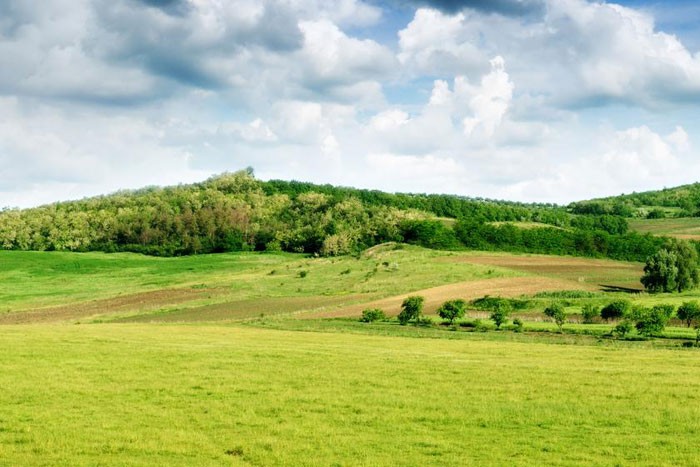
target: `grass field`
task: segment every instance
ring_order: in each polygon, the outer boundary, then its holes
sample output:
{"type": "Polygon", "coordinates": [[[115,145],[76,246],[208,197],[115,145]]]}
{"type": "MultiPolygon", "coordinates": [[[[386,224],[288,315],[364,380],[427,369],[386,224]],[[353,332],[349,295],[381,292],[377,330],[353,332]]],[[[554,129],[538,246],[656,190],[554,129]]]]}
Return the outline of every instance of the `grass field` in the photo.
{"type": "Polygon", "coordinates": [[[673,322],[662,338],[642,341],[614,339],[609,335],[614,323],[580,324],[577,314],[585,301],[601,304],[620,297],[647,305],[700,298],[699,291],[656,295],[624,293],[610,286],[631,288],[641,274],[641,264],[581,258],[477,252],[441,252],[389,243],[352,257],[318,258],[292,254],[239,253],[177,258],[154,258],[131,254],[0,252],[0,465],[627,465],[700,465],[696,442],[700,429],[700,351],[683,347],[696,333],[673,322]],[[532,305],[513,314],[526,320],[522,332],[496,331],[486,312],[473,310],[455,327],[438,326],[435,310],[443,300],[487,296],[516,297],[532,305]],[[399,326],[395,319],[366,325],[355,318],[368,306],[381,306],[391,316],[408,294],[423,294],[433,326],[399,326]],[[562,334],[540,311],[561,293],[570,316],[562,334]]]}
{"type": "MultiPolygon", "coordinates": [[[[251,301],[260,301],[264,305],[257,313],[294,311],[312,304],[317,308],[347,304],[455,282],[518,276],[523,274],[516,271],[469,263],[454,265],[437,260],[455,254],[399,245],[387,245],[369,250],[359,257],[318,258],[282,253],[238,253],[168,258],[146,257],[134,254],[74,253],[0,251],[0,322],[26,322],[85,319],[101,315],[131,316],[136,314],[181,311],[188,308],[192,313],[205,312],[210,314],[212,305],[231,310],[230,319],[249,317],[251,301]]],[[[226,318],[226,313],[220,312],[218,318],[226,318]]]]}
{"type": "Polygon", "coordinates": [[[478,339],[457,340],[294,332],[234,327],[177,325],[109,325],[77,326],[9,326],[2,328],[0,387],[0,457],[15,465],[459,465],[478,463],[484,465],[698,465],[697,438],[700,428],[700,380],[697,375],[700,356],[697,352],[491,341],[478,339]]]}
{"type": "Polygon", "coordinates": [[[642,233],[649,233],[655,235],[662,235],[685,239],[691,239],[696,240],[700,239],[700,218],[675,218],[653,219],[629,219],[630,229],[642,233]]]}

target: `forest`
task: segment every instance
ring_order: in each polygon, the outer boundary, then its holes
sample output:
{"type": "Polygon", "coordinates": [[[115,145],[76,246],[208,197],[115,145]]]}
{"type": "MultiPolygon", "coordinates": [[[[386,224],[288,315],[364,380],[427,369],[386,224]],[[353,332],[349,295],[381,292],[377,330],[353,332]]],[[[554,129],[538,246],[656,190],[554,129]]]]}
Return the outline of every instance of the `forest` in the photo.
{"type": "Polygon", "coordinates": [[[153,187],[27,209],[4,209],[0,214],[0,247],[8,250],[136,252],[160,256],[171,256],[245,250],[299,252],[331,256],[352,253],[383,242],[400,241],[438,249],[480,249],[588,256],[642,261],[655,252],[663,242],[662,238],[629,232],[626,219],[617,213],[605,211],[577,214],[557,205],[528,204],[445,195],[399,194],[290,181],[259,181],[251,169],[214,176],[201,183],[161,188],[153,187]],[[527,221],[550,225],[532,229],[520,228],[515,225],[494,223],[527,221]],[[452,223],[443,222],[444,218],[456,219],[452,223]]]}

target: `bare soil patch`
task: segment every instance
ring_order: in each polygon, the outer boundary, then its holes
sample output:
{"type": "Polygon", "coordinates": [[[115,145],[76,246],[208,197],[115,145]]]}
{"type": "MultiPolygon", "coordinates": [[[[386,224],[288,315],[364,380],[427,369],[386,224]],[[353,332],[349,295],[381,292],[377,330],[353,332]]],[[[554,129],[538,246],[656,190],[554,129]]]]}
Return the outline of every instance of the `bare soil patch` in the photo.
{"type": "Polygon", "coordinates": [[[21,311],[0,315],[0,324],[46,323],[51,322],[58,322],[83,318],[102,314],[150,309],[171,305],[175,305],[220,294],[222,289],[200,289],[183,288],[179,289],[166,289],[127,295],[108,299],[104,299],[76,304],[21,311]]]}
{"type": "Polygon", "coordinates": [[[575,281],[596,290],[602,290],[611,286],[639,290],[643,289],[638,279],[643,275],[643,265],[639,263],[616,261],[600,259],[547,256],[490,255],[465,256],[451,257],[438,259],[438,261],[463,262],[506,268],[538,275],[575,281]]]}
{"type": "Polygon", "coordinates": [[[420,295],[425,297],[425,314],[435,313],[437,309],[444,301],[459,298],[470,300],[487,295],[509,297],[515,297],[525,294],[532,294],[544,291],[567,290],[588,290],[585,284],[565,280],[540,277],[518,277],[514,278],[498,278],[456,283],[421,290],[364,303],[349,305],[338,310],[307,313],[299,316],[303,318],[351,317],[360,315],[362,310],[369,308],[382,308],[386,314],[392,316],[399,313],[401,304],[405,298],[411,295],[420,295]]]}

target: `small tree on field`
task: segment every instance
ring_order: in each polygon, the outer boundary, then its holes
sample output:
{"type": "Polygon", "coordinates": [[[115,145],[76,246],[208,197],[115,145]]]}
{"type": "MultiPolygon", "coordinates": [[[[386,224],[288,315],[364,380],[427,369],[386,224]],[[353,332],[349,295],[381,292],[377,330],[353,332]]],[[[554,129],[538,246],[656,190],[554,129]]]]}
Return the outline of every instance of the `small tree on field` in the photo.
{"type": "Polygon", "coordinates": [[[494,321],[497,329],[500,329],[501,325],[506,322],[507,318],[512,311],[512,307],[509,302],[502,301],[495,304],[491,314],[490,319],[494,321]]]}
{"type": "Polygon", "coordinates": [[[651,336],[661,334],[664,330],[667,323],[670,317],[667,307],[663,306],[654,306],[653,308],[640,310],[636,319],[637,321],[635,325],[639,333],[645,336],[651,336]]]}
{"type": "Polygon", "coordinates": [[[559,328],[559,332],[563,332],[563,324],[565,323],[567,315],[565,310],[563,306],[558,302],[554,302],[548,307],[544,309],[544,314],[554,320],[559,328]]]}
{"type": "Polygon", "coordinates": [[[600,316],[600,308],[591,304],[587,304],[582,307],[581,314],[582,320],[584,324],[590,324],[594,322],[594,319],[600,316]]]}
{"type": "Polygon", "coordinates": [[[461,299],[455,299],[443,303],[438,310],[438,313],[440,317],[446,320],[448,320],[451,325],[454,321],[454,320],[463,317],[465,313],[467,304],[465,300],[461,299]]]}
{"type": "Polygon", "coordinates": [[[601,318],[608,322],[611,319],[617,319],[622,318],[629,309],[630,305],[628,301],[622,300],[617,300],[619,301],[614,301],[605,306],[600,312],[601,318]]]}
{"type": "Polygon", "coordinates": [[[677,316],[680,320],[685,322],[689,329],[691,325],[694,321],[700,320],[700,303],[697,301],[689,301],[684,303],[677,309],[677,316]]]}
{"type": "Polygon", "coordinates": [[[410,296],[405,299],[401,305],[402,309],[398,316],[399,323],[404,326],[412,320],[416,326],[420,319],[423,309],[424,297],[420,296],[410,296]]]}

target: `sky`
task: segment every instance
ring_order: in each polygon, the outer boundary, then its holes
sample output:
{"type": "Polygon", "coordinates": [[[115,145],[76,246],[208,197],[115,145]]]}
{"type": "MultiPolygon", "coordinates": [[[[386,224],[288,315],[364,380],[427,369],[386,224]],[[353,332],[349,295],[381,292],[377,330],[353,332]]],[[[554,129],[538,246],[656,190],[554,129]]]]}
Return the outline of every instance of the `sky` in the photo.
{"type": "Polygon", "coordinates": [[[582,0],[135,0],[1,0],[0,15],[0,207],[26,207],[145,186],[196,182],[222,172],[253,167],[258,179],[291,179],[389,191],[443,193],[523,201],[560,203],[700,181],[700,3],[690,0],[602,2],[582,0]]]}

